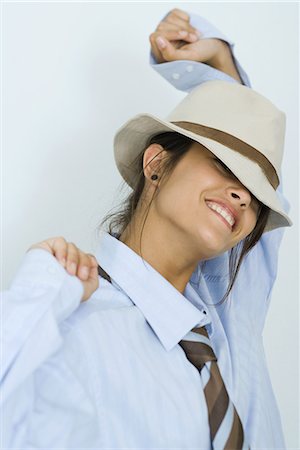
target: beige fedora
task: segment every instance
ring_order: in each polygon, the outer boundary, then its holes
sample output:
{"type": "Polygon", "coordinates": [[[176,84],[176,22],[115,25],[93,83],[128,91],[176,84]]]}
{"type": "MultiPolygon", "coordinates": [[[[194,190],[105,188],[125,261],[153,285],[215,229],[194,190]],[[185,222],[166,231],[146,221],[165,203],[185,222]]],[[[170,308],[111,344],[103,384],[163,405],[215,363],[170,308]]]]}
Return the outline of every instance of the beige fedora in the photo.
{"type": "Polygon", "coordinates": [[[276,190],[279,184],[279,177],[283,154],[285,130],[285,114],[266,98],[252,89],[238,83],[216,80],[206,82],[191,91],[164,120],[149,114],[139,114],[124,124],[116,133],[114,140],[114,153],[117,166],[124,180],[132,187],[140,169],[134,166],[133,162],[139,153],[145,149],[150,137],[161,132],[175,131],[190,138],[204,146],[222,160],[246,188],[263,203],[271,209],[269,217],[264,232],[281,227],[291,226],[293,223],[285,212],[276,190]]]}

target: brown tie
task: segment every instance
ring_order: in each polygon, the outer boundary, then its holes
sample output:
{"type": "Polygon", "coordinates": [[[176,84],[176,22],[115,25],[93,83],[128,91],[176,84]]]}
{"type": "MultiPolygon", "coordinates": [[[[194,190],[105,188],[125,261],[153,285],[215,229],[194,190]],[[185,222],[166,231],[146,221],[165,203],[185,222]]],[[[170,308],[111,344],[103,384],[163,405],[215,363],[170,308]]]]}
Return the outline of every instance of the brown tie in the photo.
{"type": "Polygon", "coordinates": [[[250,449],[249,445],[245,442],[243,428],[240,419],[236,410],[228,395],[226,388],[219,370],[216,356],[213,350],[205,327],[193,328],[191,331],[200,335],[193,338],[192,332],[188,334],[190,340],[183,339],[178,343],[183,349],[188,359],[199,371],[204,388],[204,392],[207,404],[211,439],[212,449],[217,450],[227,450],[250,449]]]}

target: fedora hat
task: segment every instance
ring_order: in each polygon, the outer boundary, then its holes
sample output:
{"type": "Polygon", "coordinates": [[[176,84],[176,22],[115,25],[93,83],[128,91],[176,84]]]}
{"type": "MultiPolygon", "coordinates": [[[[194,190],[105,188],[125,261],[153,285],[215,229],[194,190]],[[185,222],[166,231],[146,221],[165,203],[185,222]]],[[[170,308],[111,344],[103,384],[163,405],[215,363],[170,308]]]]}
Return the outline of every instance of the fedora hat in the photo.
{"type": "Polygon", "coordinates": [[[285,114],[276,107],[271,101],[252,89],[240,84],[226,81],[215,80],[203,83],[191,91],[172,111],[165,120],[149,114],[139,114],[128,121],[116,132],[114,139],[114,152],[116,164],[120,173],[129,186],[133,187],[141,169],[133,164],[139,153],[145,150],[150,138],[159,133],[174,131],[188,137],[204,146],[221,160],[233,173],[239,180],[257,199],[270,208],[270,214],[263,232],[281,227],[292,226],[292,221],[285,212],[279,196],[276,190],[279,184],[279,175],[283,156],[285,129],[285,114]]]}

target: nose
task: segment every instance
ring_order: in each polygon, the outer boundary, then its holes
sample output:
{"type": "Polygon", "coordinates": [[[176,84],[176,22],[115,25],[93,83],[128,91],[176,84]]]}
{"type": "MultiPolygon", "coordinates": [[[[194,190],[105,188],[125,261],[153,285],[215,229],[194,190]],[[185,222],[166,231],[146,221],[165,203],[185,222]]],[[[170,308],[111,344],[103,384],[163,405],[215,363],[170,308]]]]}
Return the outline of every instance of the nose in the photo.
{"type": "Polygon", "coordinates": [[[238,206],[242,207],[244,209],[248,208],[251,202],[251,194],[245,187],[241,186],[242,187],[230,188],[229,189],[229,193],[231,198],[234,199],[234,203],[238,206]]]}

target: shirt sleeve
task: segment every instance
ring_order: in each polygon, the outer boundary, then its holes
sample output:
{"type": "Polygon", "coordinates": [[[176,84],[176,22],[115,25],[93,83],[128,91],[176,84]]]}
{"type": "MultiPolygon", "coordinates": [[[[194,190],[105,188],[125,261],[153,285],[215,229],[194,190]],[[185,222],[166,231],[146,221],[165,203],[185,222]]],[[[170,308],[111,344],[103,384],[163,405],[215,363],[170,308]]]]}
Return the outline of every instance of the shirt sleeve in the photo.
{"type": "MultiPolygon", "coordinates": [[[[222,80],[232,82],[237,82],[234,78],[204,63],[187,60],[182,60],[157,64],[153,54],[150,51],[150,64],[152,68],[176,88],[182,91],[189,92],[195,87],[206,81],[215,80],[222,80]]],[[[228,43],[231,50],[232,56],[238,72],[244,85],[252,87],[248,76],[237,59],[234,52],[235,43],[224,35],[224,34],[204,18],[198,15],[190,13],[190,21],[191,25],[201,31],[202,35],[201,39],[210,38],[215,38],[220,39],[228,43]]]]}
{"type": "Polygon", "coordinates": [[[62,340],[59,330],[59,324],[70,315],[79,306],[83,293],[83,285],[78,278],[69,274],[58,262],[55,257],[45,250],[39,249],[32,249],[26,253],[14,278],[9,289],[1,293],[2,351],[2,356],[0,376],[1,390],[1,398],[0,403],[2,407],[19,388],[26,379],[30,378],[36,369],[60,347],[62,340]]]}
{"type": "MultiPolygon", "coordinates": [[[[84,345],[79,332],[75,330],[65,320],[60,327],[63,339],[63,343],[57,351],[53,354],[30,375],[22,383],[18,388],[13,391],[3,406],[4,411],[2,423],[2,444],[4,449],[55,449],[96,448],[99,441],[100,428],[101,424],[94,399],[93,377],[91,376],[92,368],[88,364],[87,349],[84,345]]],[[[36,348],[30,349],[33,353],[36,348]]]]}
{"type": "MultiPolygon", "coordinates": [[[[257,317],[256,323],[262,333],[270,303],[272,291],[277,274],[279,250],[286,226],[264,233],[256,245],[246,256],[243,262],[244,270],[240,271],[239,278],[241,284],[246,286],[250,278],[261,288],[257,297],[257,303],[252,303],[257,305],[255,317],[257,317]]],[[[155,59],[152,53],[150,53],[150,63],[154,70],[155,70],[177,89],[187,92],[204,82],[217,79],[237,83],[235,79],[226,74],[203,63],[185,60],[157,64],[155,59]]],[[[235,56],[234,47],[235,43],[204,18],[195,14],[190,13],[190,24],[202,32],[202,39],[209,38],[218,38],[228,43],[230,47],[233,59],[243,84],[251,88],[252,87],[248,76],[235,56]]],[[[207,262],[206,276],[211,278],[223,276],[227,271],[227,266],[221,257],[219,257],[207,262]]],[[[283,193],[282,178],[280,173],[280,183],[277,190],[278,195],[282,203],[284,210],[288,215],[291,205],[283,193]]],[[[199,265],[191,278],[198,280],[199,265]]],[[[224,261],[228,259],[229,255],[225,256],[224,261]]]]}
{"type": "Polygon", "coordinates": [[[4,412],[2,423],[2,440],[3,448],[69,448],[70,441],[75,449],[75,443],[80,447],[91,442],[92,449],[95,437],[98,433],[97,416],[89,389],[85,389],[85,381],[89,385],[85,354],[78,334],[70,332],[69,317],[79,307],[83,293],[83,286],[80,280],[66,271],[52,254],[42,249],[32,249],[26,253],[14,278],[9,289],[2,294],[1,308],[3,328],[3,358],[1,370],[1,408],[4,412]]]}
{"type": "MultiPolygon", "coordinates": [[[[278,270],[279,251],[285,231],[287,227],[280,227],[263,234],[257,244],[252,250],[255,250],[257,254],[257,266],[260,270],[257,275],[268,284],[267,295],[262,304],[257,317],[257,325],[259,328],[259,332],[262,333],[264,328],[266,318],[269,308],[272,296],[273,287],[277,276],[278,270]]],[[[277,189],[277,193],[281,201],[281,203],[286,214],[289,214],[290,208],[291,207],[290,203],[283,193],[283,185],[281,173],[279,174],[280,183],[277,189]]],[[[247,256],[251,264],[248,269],[253,271],[252,267],[255,263],[254,257],[251,262],[251,250],[247,256]]]]}

